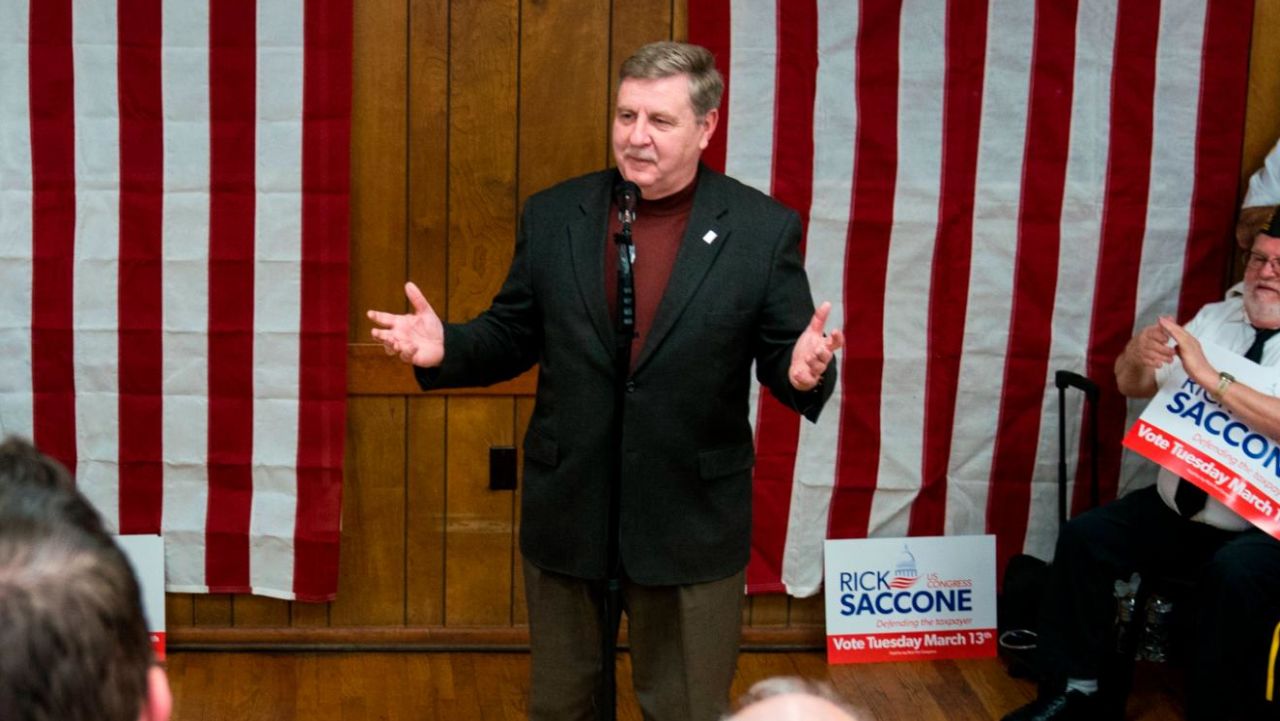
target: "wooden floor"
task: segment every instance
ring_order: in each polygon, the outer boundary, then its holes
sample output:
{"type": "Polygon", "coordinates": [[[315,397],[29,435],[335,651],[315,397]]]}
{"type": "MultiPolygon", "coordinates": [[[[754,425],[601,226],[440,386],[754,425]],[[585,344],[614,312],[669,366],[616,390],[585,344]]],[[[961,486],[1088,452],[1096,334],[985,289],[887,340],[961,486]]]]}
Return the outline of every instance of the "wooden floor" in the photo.
{"type": "MultiPolygon", "coordinates": [[[[172,652],[167,662],[177,721],[422,721],[430,719],[504,721],[523,719],[527,693],[529,656],[523,653],[363,652],[359,653],[172,652]]],[[[999,660],[828,666],[822,653],[743,653],[732,692],[736,697],[756,681],[773,675],[794,675],[826,680],[861,713],[863,721],[991,720],[1032,698],[1035,690],[1029,682],[1009,678],[999,660]]],[[[1128,711],[1128,719],[1152,721],[1181,718],[1181,701],[1176,692],[1176,672],[1162,667],[1140,668],[1128,711]]],[[[619,656],[619,720],[642,721],[629,682],[630,662],[625,653],[619,656]]]]}

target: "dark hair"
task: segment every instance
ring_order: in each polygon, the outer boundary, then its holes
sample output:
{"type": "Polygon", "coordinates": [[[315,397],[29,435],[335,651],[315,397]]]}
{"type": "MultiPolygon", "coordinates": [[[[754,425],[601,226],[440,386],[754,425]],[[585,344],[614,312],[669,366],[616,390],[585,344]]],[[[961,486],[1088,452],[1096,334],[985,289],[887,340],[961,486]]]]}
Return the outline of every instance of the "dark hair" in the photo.
{"type": "Polygon", "coordinates": [[[89,533],[107,536],[102,519],[90,503],[77,491],[70,475],[60,463],[39,452],[29,441],[11,435],[0,443],[0,518],[9,521],[20,518],[48,521],[55,520],[66,522],[89,533]]]}
{"type": "Polygon", "coordinates": [[[9,721],[136,721],[147,693],[148,674],[154,660],[139,588],[127,559],[103,529],[100,517],[75,489],[65,471],[27,443],[11,439],[0,445],[0,644],[0,718],[9,721]]]}
{"type": "Polygon", "coordinates": [[[703,119],[710,111],[719,107],[724,87],[722,77],[715,66],[714,56],[706,48],[692,44],[669,41],[661,41],[642,46],[621,65],[619,71],[619,83],[627,78],[648,79],[659,79],[683,74],[688,76],[690,100],[696,116],[703,119]]]}

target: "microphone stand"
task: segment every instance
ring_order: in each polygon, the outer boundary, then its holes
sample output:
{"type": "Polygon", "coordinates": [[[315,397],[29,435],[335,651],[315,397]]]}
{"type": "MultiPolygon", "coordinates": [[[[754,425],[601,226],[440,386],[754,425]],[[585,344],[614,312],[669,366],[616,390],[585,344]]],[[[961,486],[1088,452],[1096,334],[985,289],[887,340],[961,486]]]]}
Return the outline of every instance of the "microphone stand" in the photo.
{"type": "Polygon", "coordinates": [[[616,663],[617,641],[621,612],[621,565],[619,545],[621,480],[624,461],[622,445],[624,408],[627,384],[630,373],[632,340],[635,334],[635,305],[633,265],[635,254],[631,226],[635,216],[635,206],[638,190],[634,183],[624,182],[615,191],[621,222],[621,231],[614,236],[618,254],[617,271],[617,291],[618,295],[615,358],[615,408],[612,431],[615,463],[611,479],[608,513],[608,534],[606,546],[607,572],[601,610],[601,676],[597,717],[602,721],[614,721],[616,717],[616,663]]]}

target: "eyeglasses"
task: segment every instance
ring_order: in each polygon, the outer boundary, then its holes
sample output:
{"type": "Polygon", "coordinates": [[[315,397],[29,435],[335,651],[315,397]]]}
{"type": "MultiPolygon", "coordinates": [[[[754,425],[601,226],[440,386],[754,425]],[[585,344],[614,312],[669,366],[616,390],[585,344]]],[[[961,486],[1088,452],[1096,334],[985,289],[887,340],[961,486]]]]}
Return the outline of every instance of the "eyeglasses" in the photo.
{"type": "Polygon", "coordinates": [[[1273,272],[1280,275],[1280,257],[1269,257],[1250,251],[1245,256],[1245,266],[1250,270],[1258,271],[1265,265],[1269,265],[1273,272]]]}

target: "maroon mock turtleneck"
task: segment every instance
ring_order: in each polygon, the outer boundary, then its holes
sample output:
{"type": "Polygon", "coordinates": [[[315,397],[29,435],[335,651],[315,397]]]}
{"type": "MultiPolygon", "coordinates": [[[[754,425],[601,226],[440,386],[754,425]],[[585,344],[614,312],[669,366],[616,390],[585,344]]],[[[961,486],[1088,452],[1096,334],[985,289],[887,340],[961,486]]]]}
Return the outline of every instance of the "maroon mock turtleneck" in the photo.
{"type": "MultiPolygon", "coordinates": [[[[696,178],[685,188],[673,194],[657,200],[638,199],[636,217],[632,224],[632,237],[636,250],[633,266],[636,306],[636,335],[632,341],[631,362],[633,370],[651,329],[656,312],[668,282],[689,218],[697,183],[696,178]]],[[[617,251],[613,236],[622,230],[616,203],[610,205],[605,266],[605,285],[611,320],[616,326],[617,312],[617,251]]]]}

